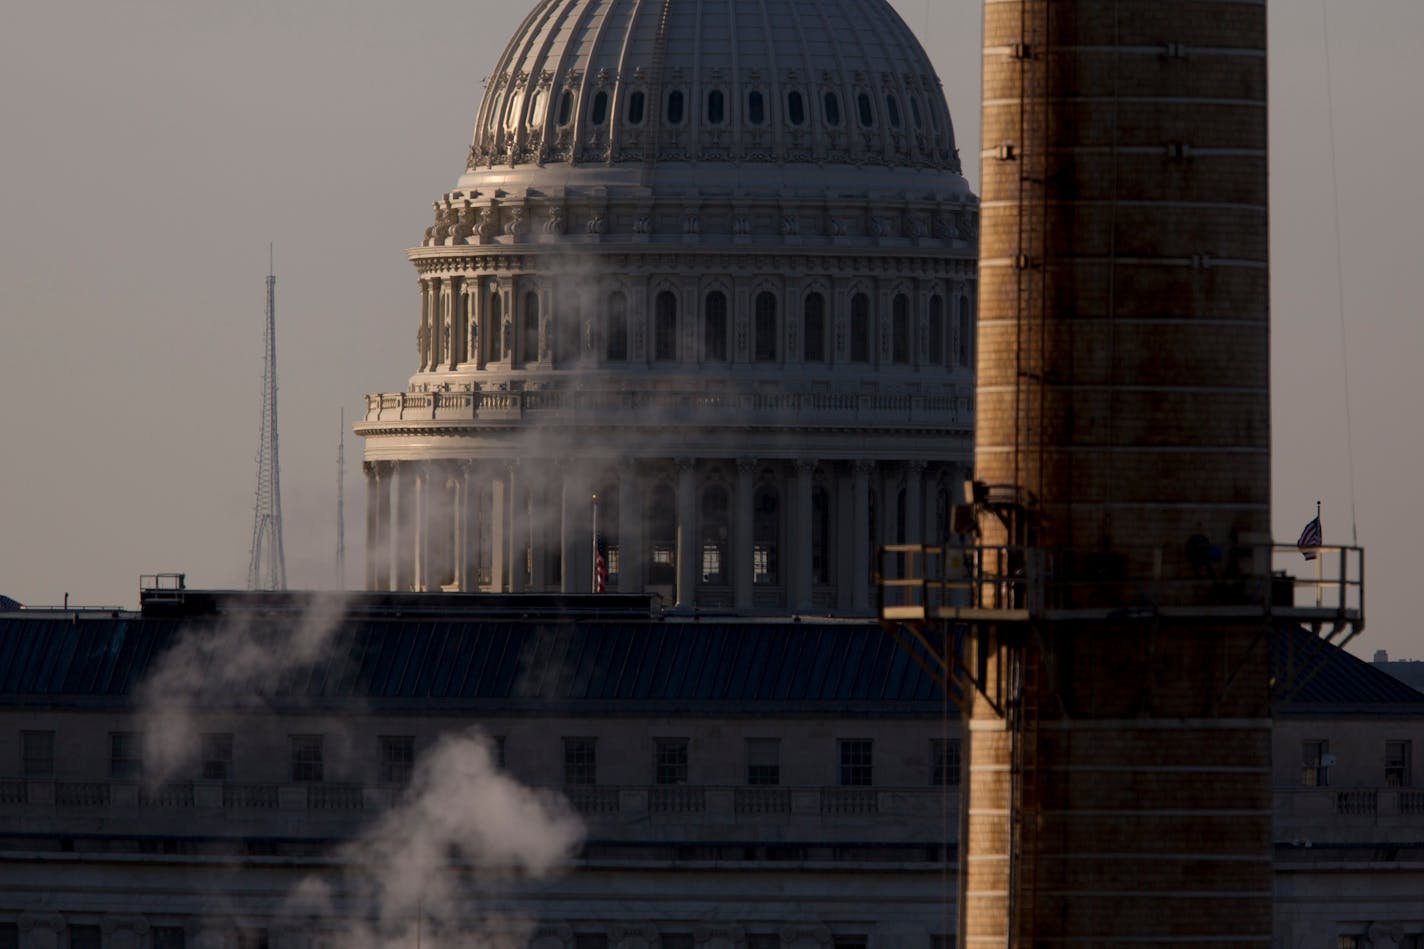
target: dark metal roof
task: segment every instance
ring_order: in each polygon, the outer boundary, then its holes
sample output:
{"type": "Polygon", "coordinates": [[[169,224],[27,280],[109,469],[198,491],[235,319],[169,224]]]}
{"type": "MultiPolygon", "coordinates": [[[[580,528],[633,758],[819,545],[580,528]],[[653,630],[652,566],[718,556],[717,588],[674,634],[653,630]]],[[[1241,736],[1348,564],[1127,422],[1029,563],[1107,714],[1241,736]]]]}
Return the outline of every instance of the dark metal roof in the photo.
{"type": "MultiPolygon", "coordinates": [[[[876,625],[867,623],[734,623],[634,621],[377,620],[349,619],[337,632],[330,655],[298,671],[278,696],[304,705],[364,700],[378,705],[429,707],[495,703],[516,710],[587,704],[717,709],[725,715],[731,702],[750,714],[771,706],[822,714],[855,707],[921,715],[942,702],[936,685],[876,625]]],[[[125,704],[158,655],[184,630],[189,635],[213,635],[221,619],[186,620],[143,618],[130,615],[113,618],[46,619],[0,618],[0,701],[125,704]]]]}
{"type": "Polygon", "coordinates": [[[1272,672],[1285,696],[1276,706],[1277,714],[1309,714],[1314,713],[1392,715],[1424,715],[1424,695],[1370,664],[1322,640],[1307,629],[1288,627],[1277,631],[1272,648],[1272,672]]]}

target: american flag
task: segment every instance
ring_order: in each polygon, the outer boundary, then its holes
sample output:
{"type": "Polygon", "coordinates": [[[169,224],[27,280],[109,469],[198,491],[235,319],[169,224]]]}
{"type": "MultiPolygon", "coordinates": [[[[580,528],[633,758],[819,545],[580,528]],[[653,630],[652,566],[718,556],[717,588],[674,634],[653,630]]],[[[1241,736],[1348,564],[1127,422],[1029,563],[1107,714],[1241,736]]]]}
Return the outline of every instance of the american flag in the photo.
{"type": "Polygon", "coordinates": [[[1309,561],[1318,558],[1316,549],[1322,545],[1322,528],[1318,513],[1304,528],[1298,540],[1297,545],[1305,559],[1309,561]]]}
{"type": "Polygon", "coordinates": [[[594,544],[594,592],[601,594],[605,592],[607,576],[607,567],[606,544],[602,536],[596,536],[594,544]]]}

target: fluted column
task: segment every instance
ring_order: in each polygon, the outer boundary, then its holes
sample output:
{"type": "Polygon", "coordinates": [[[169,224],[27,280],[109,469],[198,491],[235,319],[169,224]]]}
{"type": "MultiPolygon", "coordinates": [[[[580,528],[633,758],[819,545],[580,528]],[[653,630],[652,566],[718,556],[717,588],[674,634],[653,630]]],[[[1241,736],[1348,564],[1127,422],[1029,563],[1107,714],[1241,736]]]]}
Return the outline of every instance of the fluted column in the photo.
{"type": "Polygon", "coordinates": [[[792,486],[792,522],[787,547],[792,584],[790,603],[793,612],[808,612],[812,604],[812,569],[811,516],[813,475],[816,464],[815,460],[799,459],[794,464],[794,478],[792,486]]]}
{"type": "Polygon", "coordinates": [[[366,523],[365,540],[364,589],[371,590],[375,588],[375,583],[378,572],[376,553],[380,496],[380,482],[375,462],[363,462],[362,468],[366,481],[366,523]]]}
{"type": "Polygon", "coordinates": [[[390,539],[391,589],[397,591],[408,591],[412,586],[414,543],[414,517],[413,490],[415,473],[413,465],[407,462],[393,464],[392,477],[392,502],[390,508],[390,539]]]}
{"type": "Polygon", "coordinates": [[[619,487],[618,524],[619,558],[619,592],[630,593],[644,591],[646,569],[643,558],[643,522],[640,516],[643,508],[636,461],[625,459],[618,466],[619,487]]]}
{"type": "Polygon", "coordinates": [[[697,562],[696,551],[696,481],[695,460],[690,458],[678,458],[677,465],[676,505],[677,511],[676,548],[676,610],[691,611],[695,605],[695,586],[697,562]]]}
{"type": "Polygon", "coordinates": [[[859,460],[854,463],[852,478],[853,506],[852,541],[852,571],[848,582],[852,590],[852,610],[858,614],[866,613],[870,606],[868,592],[871,546],[869,515],[870,476],[874,463],[864,460],[859,460]]]}
{"type": "Polygon", "coordinates": [[[448,367],[453,370],[463,361],[463,344],[465,336],[464,325],[464,289],[459,278],[447,279],[449,316],[449,352],[447,356],[448,367]]]}
{"type": "Polygon", "coordinates": [[[911,461],[906,464],[905,473],[905,510],[904,514],[905,532],[903,544],[923,544],[923,503],[924,499],[923,476],[926,464],[922,461],[911,461]]]}
{"type": "Polygon", "coordinates": [[[562,472],[561,495],[561,525],[560,542],[562,567],[561,576],[561,590],[566,593],[582,593],[591,591],[590,569],[585,570],[584,555],[591,544],[587,519],[590,515],[588,502],[589,494],[583,470],[575,464],[566,464],[560,467],[562,472]]]}
{"type": "Polygon", "coordinates": [[[836,466],[834,506],[834,519],[832,525],[832,550],[834,558],[832,578],[836,594],[836,610],[843,614],[851,614],[853,606],[853,538],[854,509],[851,471],[849,466],[842,464],[836,466]]]}
{"type": "Polygon", "coordinates": [[[877,500],[877,517],[878,537],[873,539],[872,546],[899,543],[898,530],[899,511],[898,498],[900,483],[898,466],[882,462],[878,465],[880,494],[877,500]]]}
{"type": "Polygon", "coordinates": [[[507,558],[508,580],[507,592],[522,592],[526,591],[529,542],[527,488],[523,474],[518,463],[512,463],[507,467],[509,513],[508,518],[508,551],[507,558]]]}
{"type": "Polygon", "coordinates": [[[425,371],[431,366],[431,348],[433,344],[433,335],[431,316],[431,290],[428,281],[420,280],[419,285],[421,297],[419,326],[417,335],[418,357],[418,371],[425,371]]]}
{"type": "Polygon", "coordinates": [[[432,497],[437,490],[438,475],[433,474],[430,464],[421,464],[414,478],[413,519],[414,549],[411,587],[417,591],[426,591],[433,588],[435,572],[433,562],[434,550],[433,535],[435,527],[432,515],[435,505],[432,497]]]}
{"type": "Polygon", "coordinates": [[[734,505],[733,543],[730,555],[734,592],[734,605],[737,613],[749,613],[753,607],[753,574],[754,570],[753,553],[753,502],[754,478],[757,465],[757,459],[744,457],[737,459],[734,505]]]}
{"type": "Polygon", "coordinates": [[[491,493],[489,535],[491,562],[491,578],[490,589],[494,592],[508,592],[509,513],[511,508],[511,479],[508,466],[497,476],[492,476],[490,488],[491,493]]]}

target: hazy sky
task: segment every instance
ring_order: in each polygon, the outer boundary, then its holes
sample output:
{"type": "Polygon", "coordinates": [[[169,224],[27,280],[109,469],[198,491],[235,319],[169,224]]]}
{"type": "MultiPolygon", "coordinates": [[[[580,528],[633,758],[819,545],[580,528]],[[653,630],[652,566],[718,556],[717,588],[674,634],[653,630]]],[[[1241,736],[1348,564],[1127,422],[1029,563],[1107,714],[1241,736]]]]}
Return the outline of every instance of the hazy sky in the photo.
{"type": "MultiPolygon", "coordinates": [[[[415,272],[403,255],[431,219],[430,205],[461,174],[485,75],[533,0],[306,0],[51,2],[17,0],[0,7],[0,380],[5,416],[0,442],[0,592],[30,603],[136,604],[139,574],[185,570],[194,586],[245,585],[256,475],[267,242],[277,245],[282,488],[289,578],[294,586],[333,585],[338,411],[359,416],[366,391],[399,391],[413,368],[418,299],[415,272]]],[[[1412,588],[1424,508],[1416,481],[1424,467],[1424,404],[1407,387],[1424,354],[1424,325],[1416,301],[1424,191],[1415,163],[1424,152],[1424,4],[1416,0],[1329,0],[1354,465],[1353,504],[1368,557],[1369,629],[1356,651],[1424,658],[1412,588]]],[[[1292,541],[1322,499],[1326,542],[1350,542],[1352,508],[1334,230],[1322,12],[1319,0],[1271,0],[1275,535],[1292,541]]],[[[968,0],[897,0],[895,5],[925,42],[943,79],[971,184],[977,188],[980,5],[968,0]]],[[[364,502],[359,439],[347,436],[347,582],[357,584],[363,562],[364,502]]]]}

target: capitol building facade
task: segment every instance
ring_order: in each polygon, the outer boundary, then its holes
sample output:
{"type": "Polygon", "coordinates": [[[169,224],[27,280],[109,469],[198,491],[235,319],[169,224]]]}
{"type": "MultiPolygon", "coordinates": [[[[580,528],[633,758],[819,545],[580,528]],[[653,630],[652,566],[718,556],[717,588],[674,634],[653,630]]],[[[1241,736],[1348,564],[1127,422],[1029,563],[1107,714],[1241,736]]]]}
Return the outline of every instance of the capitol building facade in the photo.
{"type": "Polygon", "coordinates": [[[586,592],[653,592],[678,612],[868,614],[872,605],[870,552],[876,543],[938,539],[972,465],[976,201],[962,176],[948,107],[925,51],[886,2],[770,0],[758,4],[545,0],[525,20],[488,79],[464,174],[440,200],[420,246],[407,252],[420,275],[415,370],[404,391],[371,395],[357,432],[366,438],[368,589],[405,591],[586,592]]]}

